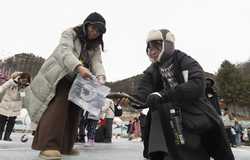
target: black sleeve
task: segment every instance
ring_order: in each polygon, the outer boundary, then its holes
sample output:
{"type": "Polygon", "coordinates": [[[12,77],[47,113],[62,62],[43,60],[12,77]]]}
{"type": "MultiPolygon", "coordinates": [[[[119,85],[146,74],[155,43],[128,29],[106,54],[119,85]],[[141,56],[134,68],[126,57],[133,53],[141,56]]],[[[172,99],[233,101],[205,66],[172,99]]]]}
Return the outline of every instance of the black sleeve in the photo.
{"type": "MultiPolygon", "coordinates": [[[[148,95],[153,92],[153,78],[151,73],[146,70],[143,74],[139,81],[134,95],[132,96],[134,97],[142,102],[145,102],[148,95]]],[[[136,109],[142,109],[147,107],[145,106],[138,106],[134,105],[136,106],[131,106],[136,109]]]]}
{"type": "MultiPolygon", "coordinates": [[[[181,70],[181,71],[186,70],[188,70],[188,81],[180,84],[178,85],[174,88],[172,88],[166,91],[161,91],[165,100],[168,102],[175,102],[192,101],[204,96],[205,92],[204,73],[202,68],[199,64],[198,62],[197,62],[189,56],[185,55],[180,59],[179,60],[178,64],[179,63],[181,70]]],[[[178,74],[182,74],[181,72],[178,74]]]]}
{"type": "Polygon", "coordinates": [[[222,115],[219,104],[219,100],[217,95],[214,91],[215,94],[210,98],[209,99],[210,102],[213,106],[219,115],[222,115]]]}
{"type": "Polygon", "coordinates": [[[145,71],[141,78],[139,82],[138,81],[138,86],[136,91],[136,95],[134,96],[137,96],[138,99],[144,102],[149,94],[153,92],[153,86],[151,74],[150,74],[146,72],[145,71]]]}

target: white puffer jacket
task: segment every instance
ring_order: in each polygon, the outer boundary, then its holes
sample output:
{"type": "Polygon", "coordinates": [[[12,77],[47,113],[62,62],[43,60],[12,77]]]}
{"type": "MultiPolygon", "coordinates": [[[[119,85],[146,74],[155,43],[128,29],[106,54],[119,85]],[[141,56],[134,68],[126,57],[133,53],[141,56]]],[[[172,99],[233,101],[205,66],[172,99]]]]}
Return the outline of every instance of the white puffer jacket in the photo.
{"type": "Polygon", "coordinates": [[[0,86],[0,114],[5,116],[10,117],[18,116],[20,113],[22,106],[21,98],[18,90],[18,86],[17,83],[15,83],[13,79],[9,79],[9,80],[5,82],[5,83],[0,86]]]}
{"type": "Polygon", "coordinates": [[[114,112],[114,108],[115,110],[114,105],[114,101],[110,99],[106,98],[105,104],[102,109],[102,117],[104,118],[113,119],[115,117],[114,112]]]}

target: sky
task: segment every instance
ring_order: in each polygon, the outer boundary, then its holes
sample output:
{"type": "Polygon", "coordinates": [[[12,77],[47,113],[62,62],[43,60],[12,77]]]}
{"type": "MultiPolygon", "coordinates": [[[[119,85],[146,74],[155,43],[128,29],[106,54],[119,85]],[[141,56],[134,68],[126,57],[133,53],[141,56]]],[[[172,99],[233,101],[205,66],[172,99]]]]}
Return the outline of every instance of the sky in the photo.
{"type": "Polygon", "coordinates": [[[73,0],[9,0],[0,2],[0,58],[6,58],[18,53],[31,53],[46,58],[51,54],[58,44],[62,32],[68,28],[81,24],[88,15],[92,12],[98,12],[105,17],[107,25],[107,31],[104,36],[105,51],[102,55],[107,77],[107,81],[116,81],[140,74],[151,64],[145,52],[146,44],[146,37],[149,31],[153,29],[168,29],[174,34],[176,39],[175,46],[195,59],[199,62],[205,71],[215,74],[223,61],[227,60],[235,64],[250,60],[250,0],[155,0],[151,1],[145,0],[73,0]]]}

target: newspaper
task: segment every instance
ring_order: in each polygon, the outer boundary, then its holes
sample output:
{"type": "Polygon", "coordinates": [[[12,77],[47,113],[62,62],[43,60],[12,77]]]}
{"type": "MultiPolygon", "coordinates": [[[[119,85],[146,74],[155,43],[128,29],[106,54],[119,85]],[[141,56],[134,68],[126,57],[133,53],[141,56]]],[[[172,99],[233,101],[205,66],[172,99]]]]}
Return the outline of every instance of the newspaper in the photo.
{"type": "Polygon", "coordinates": [[[94,115],[97,116],[100,114],[101,109],[104,105],[106,97],[110,92],[110,88],[106,86],[100,84],[94,76],[93,77],[92,79],[85,79],[83,78],[78,74],[74,81],[72,85],[68,96],[68,100],[79,106],[81,108],[88,111],[89,112],[94,115]]]}

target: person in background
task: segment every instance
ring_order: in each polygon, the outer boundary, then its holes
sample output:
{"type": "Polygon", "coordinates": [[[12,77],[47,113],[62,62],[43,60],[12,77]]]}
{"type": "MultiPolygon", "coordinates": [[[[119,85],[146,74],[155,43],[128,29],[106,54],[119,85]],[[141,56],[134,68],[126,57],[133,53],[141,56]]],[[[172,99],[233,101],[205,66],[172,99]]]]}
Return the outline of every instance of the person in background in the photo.
{"type": "Polygon", "coordinates": [[[215,83],[213,79],[209,78],[206,78],[206,87],[205,91],[206,93],[206,97],[207,97],[209,101],[215,109],[217,113],[221,116],[222,115],[219,103],[218,95],[217,94],[213,87],[215,83]]]}
{"type": "Polygon", "coordinates": [[[85,143],[85,135],[86,137],[85,131],[87,123],[87,119],[86,119],[88,115],[88,112],[83,110],[82,109],[80,116],[81,114],[80,118],[80,122],[78,132],[78,136],[76,140],[76,141],[81,143],[85,143]]]}
{"type": "Polygon", "coordinates": [[[127,127],[128,140],[131,140],[133,138],[131,136],[133,132],[133,124],[132,120],[129,120],[129,123],[126,125],[127,127]]]}
{"type": "Polygon", "coordinates": [[[144,140],[144,134],[145,130],[144,132],[145,126],[146,117],[148,110],[149,109],[143,109],[140,113],[139,118],[138,116],[140,123],[140,125],[141,129],[140,127],[141,133],[141,138],[143,142],[144,140]]]}
{"type": "Polygon", "coordinates": [[[106,123],[104,118],[102,116],[98,122],[95,136],[95,142],[104,142],[105,136],[104,138],[105,123],[106,123]]]}
{"type": "Polygon", "coordinates": [[[136,117],[135,117],[132,124],[133,131],[132,134],[132,139],[136,139],[140,137],[141,137],[141,129],[139,119],[136,117]]]}
{"type": "Polygon", "coordinates": [[[231,145],[235,145],[235,141],[234,136],[232,131],[234,131],[234,129],[232,129],[233,125],[233,121],[234,117],[233,116],[227,107],[226,106],[223,110],[224,115],[223,113],[222,118],[224,125],[227,136],[229,140],[229,142],[231,145]]]}
{"type": "Polygon", "coordinates": [[[2,139],[3,133],[5,129],[3,140],[8,141],[13,141],[10,137],[14,127],[16,118],[19,115],[22,108],[22,99],[25,95],[23,89],[28,86],[31,80],[30,73],[16,72],[11,75],[11,79],[10,79],[0,86],[0,140],[2,139]]]}
{"type": "Polygon", "coordinates": [[[246,143],[249,141],[248,133],[248,129],[247,128],[243,128],[242,135],[242,140],[245,144],[246,143]]]}
{"type": "Polygon", "coordinates": [[[30,85],[26,90],[26,95],[24,99],[24,103],[30,114],[32,121],[38,124],[31,148],[40,151],[39,157],[45,159],[62,159],[62,154],[71,155],[79,155],[79,150],[73,148],[77,136],[77,132],[81,110],[79,107],[68,100],[68,94],[77,74],[86,79],[91,79],[94,75],[101,84],[105,84],[105,73],[102,61],[101,53],[104,49],[103,35],[106,31],[106,22],[101,14],[94,12],[89,14],[82,24],[68,29],[63,32],[59,44],[51,55],[44,63],[30,85]]]}
{"type": "Polygon", "coordinates": [[[105,120],[104,131],[104,143],[112,143],[112,130],[113,120],[115,116],[114,113],[114,101],[111,99],[106,98],[106,102],[104,107],[102,108],[103,116],[105,120]]]}
{"type": "Polygon", "coordinates": [[[86,146],[90,146],[94,145],[95,141],[95,137],[97,124],[100,118],[100,114],[97,116],[94,115],[90,113],[86,114],[88,115],[85,114],[86,118],[86,126],[85,126],[87,130],[87,139],[88,139],[86,144],[84,145],[86,146]]]}
{"type": "Polygon", "coordinates": [[[241,125],[237,119],[235,117],[235,122],[233,127],[235,131],[235,136],[234,134],[235,142],[235,147],[242,145],[241,144],[241,138],[243,130],[243,129],[241,125]]]}

